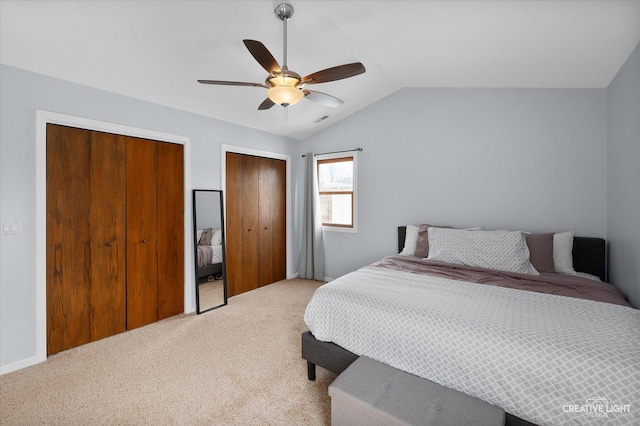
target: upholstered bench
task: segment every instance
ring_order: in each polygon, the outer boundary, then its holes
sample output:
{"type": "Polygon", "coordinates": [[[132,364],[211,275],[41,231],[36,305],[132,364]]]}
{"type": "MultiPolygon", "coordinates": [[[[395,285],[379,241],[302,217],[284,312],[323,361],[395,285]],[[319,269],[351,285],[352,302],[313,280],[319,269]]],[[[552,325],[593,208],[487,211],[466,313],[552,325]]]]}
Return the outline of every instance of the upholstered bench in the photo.
{"type": "Polygon", "coordinates": [[[331,411],[332,425],[408,425],[451,426],[467,425],[482,426],[496,426],[505,424],[505,413],[501,408],[419,377],[399,370],[366,357],[360,357],[347,368],[329,387],[329,394],[331,398],[331,411]]]}

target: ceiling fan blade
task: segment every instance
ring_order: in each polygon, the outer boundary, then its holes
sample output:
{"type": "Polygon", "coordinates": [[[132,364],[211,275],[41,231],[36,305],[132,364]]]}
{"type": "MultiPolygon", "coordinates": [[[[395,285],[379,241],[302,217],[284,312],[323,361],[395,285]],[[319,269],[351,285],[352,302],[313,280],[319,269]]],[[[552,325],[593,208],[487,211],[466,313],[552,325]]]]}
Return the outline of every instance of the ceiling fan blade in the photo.
{"type": "Polygon", "coordinates": [[[256,60],[270,75],[281,72],[281,67],[273,56],[269,51],[262,43],[258,41],[245,39],[243,41],[245,45],[252,55],[256,60]]]}
{"type": "Polygon", "coordinates": [[[338,80],[355,76],[365,72],[365,68],[363,64],[359,62],[337,66],[313,73],[302,78],[301,84],[315,84],[338,80]]]}
{"type": "Polygon", "coordinates": [[[204,84],[220,85],[237,86],[248,86],[268,88],[265,84],[259,83],[240,82],[230,81],[208,80],[197,80],[199,83],[204,84]]]}
{"type": "Polygon", "coordinates": [[[329,107],[336,108],[343,104],[342,100],[333,96],[320,92],[309,90],[303,90],[306,99],[316,102],[329,107]]]}
{"type": "Polygon", "coordinates": [[[271,100],[272,99],[267,98],[259,105],[258,110],[265,110],[270,108],[276,104],[271,100]]]}

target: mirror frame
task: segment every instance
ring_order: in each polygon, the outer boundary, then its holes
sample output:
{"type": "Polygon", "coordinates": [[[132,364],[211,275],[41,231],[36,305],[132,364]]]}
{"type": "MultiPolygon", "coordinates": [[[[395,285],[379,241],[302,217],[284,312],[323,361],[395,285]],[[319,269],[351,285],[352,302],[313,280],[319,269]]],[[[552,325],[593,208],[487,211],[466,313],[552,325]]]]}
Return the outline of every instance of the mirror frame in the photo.
{"type": "Polygon", "coordinates": [[[196,298],[196,311],[198,315],[218,308],[227,305],[227,298],[226,253],[225,231],[224,214],[224,199],[222,190],[198,189],[193,189],[192,194],[193,222],[194,259],[195,292],[196,298]],[[197,224],[197,203],[196,201],[197,193],[208,192],[218,193],[220,198],[220,220],[222,239],[222,266],[223,298],[223,304],[217,305],[201,309],[200,302],[200,298],[198,270],[197,249],[198,242],[197,233],[198,229],[197,224]]]}

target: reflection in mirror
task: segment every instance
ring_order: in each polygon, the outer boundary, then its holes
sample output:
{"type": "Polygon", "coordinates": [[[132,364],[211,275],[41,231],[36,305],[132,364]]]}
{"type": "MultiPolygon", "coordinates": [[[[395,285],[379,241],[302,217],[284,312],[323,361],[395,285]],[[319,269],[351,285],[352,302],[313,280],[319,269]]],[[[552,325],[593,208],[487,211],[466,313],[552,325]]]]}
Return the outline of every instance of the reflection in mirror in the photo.
{"type": "Polygon", "coordinates": [[[197,313],[199,314],[227,304],[227,294],[225,270],[225,256],[223,206],[223,195],[221,190],[193,190],[193,199],[195,258],[196,288],[196,295],[197,313]]]}

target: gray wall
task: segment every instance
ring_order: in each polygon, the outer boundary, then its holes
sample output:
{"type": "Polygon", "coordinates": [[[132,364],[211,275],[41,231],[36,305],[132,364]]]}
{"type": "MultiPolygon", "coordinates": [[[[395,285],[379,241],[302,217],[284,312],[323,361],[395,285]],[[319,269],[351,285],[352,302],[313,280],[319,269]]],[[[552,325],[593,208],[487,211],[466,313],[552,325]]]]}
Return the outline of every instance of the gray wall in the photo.
{"type": "MultiPolygon", "coordinates": [[[[294,158],[299,157],[299,145],[297,141],[209,118],[64,81],[6,66],[0,64],[0,178],[0,216],[2,221],[19,220],[22,224],[22,234],[2,236],[0,242],[0,365],[5,366],[35,356],[36,347],[35,300],[35,273],[33,264],[35,244],[35,113],[38,109],[190,137],[191,147],[192,186],[203,189],[220,189],[220,144],[231,144],[290,155],[294,158]]],[[[295,160],[292,166],[292,188],[296,179],[295,160]]],[[[297,238],[294,238],[293,252],[297,253],[297,238]]]]}
{"type": "Polygon", "coordinates": [[[640,307],[640,93],[640,46],[639,44],[607,89],[608,121],[607,178],[607,234],[609,242],[610,280],[627,294],[634,307],[640,307]]]}
{"type": "Polygon", "coordinates": [[[4,66],[0,68],[0,218],[22,221],[22,234],[0,238],[0,367],[35,356],[35,275],[33,267],[35,212],[35,109],[40,109],[191,137],[192,187],[220,189],[220,144],[225,143],[292,155],[293,257],[295,269],[298,253],[298,207],[304,179],[296,170],[304,169],[300,152],[324,152],[361,146],[359,169],[359,234],[325,232],[326,276],[335,278],[396,251],[396,225],[427,223],[548,231],[574,230],[578,235],[608,237],[610,244],[612,281],[627,292],[635,306],[640,305],[640,197],[638,192],[640,152],[639,136],[640,56],[637,49],[608,89],[404,89],[330,127],[301,143],[239,126],[4,66]]]}
{"type": "Polygon", "coordinates": [[[321,152],[360,147],[358,176],[359,233],[355,234],[325,232],[325,276],[335,278],[397,251],[397,225],[428,223],[459,226],[481,226],[485,228],[538,231],[556,231],[573,230],[581,236],[606,237],[607,111],[605,89],[446,89],[406,88],[303,141],[302,152],[321,152]]]}

